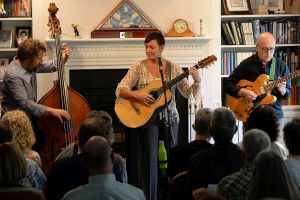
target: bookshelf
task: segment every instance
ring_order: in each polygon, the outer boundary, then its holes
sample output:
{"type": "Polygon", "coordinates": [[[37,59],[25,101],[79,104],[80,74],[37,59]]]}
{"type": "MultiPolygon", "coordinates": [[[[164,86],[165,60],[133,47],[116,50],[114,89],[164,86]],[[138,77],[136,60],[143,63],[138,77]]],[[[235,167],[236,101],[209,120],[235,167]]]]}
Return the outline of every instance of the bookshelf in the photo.
{"type": "MultiPolygon", "coordinates": [[[[240,62],[255,52],[255,45],[257,37],[261,32],[272,32],[277,41],[276,50],[273,56],[279,57],[287,63],[290,68],[290,71],[293,72],[300,68],[299,56],[300,54],[300,14],[271,14],[269,15],[221,15],[221,39],[221,79],[228,77],[240,62]]],[[[286,101],[282,103],[285,105],[300,105],[300,78],[292,79],[292,85],[293,89],[292,96],[286,101]]]]}

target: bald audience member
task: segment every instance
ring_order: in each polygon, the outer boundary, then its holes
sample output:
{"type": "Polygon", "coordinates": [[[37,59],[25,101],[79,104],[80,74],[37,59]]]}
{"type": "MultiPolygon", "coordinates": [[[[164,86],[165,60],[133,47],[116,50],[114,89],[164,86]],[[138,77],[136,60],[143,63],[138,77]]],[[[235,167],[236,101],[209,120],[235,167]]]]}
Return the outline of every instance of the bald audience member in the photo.
{"type": "Polygon", "coordinates": [[[84,164],[87,168],[90,174],[88,184],[79,187],[75,189],[68,192],[63,198],[63,200],[67,200],[71,199],[74,200],[97,199],[112,199],[119,200],[123,199],[130,200],[144,200],[145,196],[141,190],[128,184],[124,183],[117,182],[114,174],[113,173],[113,169],[114,155],[109,143],[106,139],[100,136],[93,136],[85,143],[83,148],[82,155],[82,159],[84,164]]]}

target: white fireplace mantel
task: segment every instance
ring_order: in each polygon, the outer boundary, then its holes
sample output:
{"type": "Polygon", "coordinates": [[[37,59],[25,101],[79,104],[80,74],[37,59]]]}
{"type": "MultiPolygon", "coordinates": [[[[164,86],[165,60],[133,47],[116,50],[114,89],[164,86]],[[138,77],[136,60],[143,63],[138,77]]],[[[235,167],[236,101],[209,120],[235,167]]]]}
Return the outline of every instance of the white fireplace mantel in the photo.
{"type": "MultiPolygon", "coordinates": [[[[61,38],[62,42],[68,43],[71,48],[72,55],[65,67],[69,69],[101,69],[114,68],[118,69],[123,68],[128,68],[137,61],[145,58],[144,45],[144,38],[128,38],[122,39],[118,38],[80,39],[67,39],[61,38]]],[[[209,41],[213,38],[209,37],[167,37],[165,49],[163,53],[164,57],[183,66],[188,66],[198,61],[205,56],[208,49],[209,41]]],[[[45,41],[55,56],[55,44],[54,39],[47,39],[45,41]]]]}

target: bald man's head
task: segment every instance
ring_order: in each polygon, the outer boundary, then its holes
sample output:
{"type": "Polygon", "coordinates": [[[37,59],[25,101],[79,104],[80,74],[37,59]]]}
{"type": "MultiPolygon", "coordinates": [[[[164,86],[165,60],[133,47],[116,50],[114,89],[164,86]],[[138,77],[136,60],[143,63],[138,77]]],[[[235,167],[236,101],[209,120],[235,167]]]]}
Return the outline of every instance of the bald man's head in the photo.
{"type": "Polygon", "coordinates": [[[84,144],[82,153],[83,159],[83,161],[87,167],[91,170],[97,170],[109,168],[112,170],[112,166],[111,155],[112,151],[109,143],[104,137],[98,136],[93,136],[84,144]]]}
{"type": "Polygon", "coordinates": [[[274,54],[276,44],[276,40],[273,35],[274,34],[267,32],[265,32],[260,34],[257,40],[256,47],[256,51],[259,58],[262,63],[265,64],[271,60],[274,54]]]}

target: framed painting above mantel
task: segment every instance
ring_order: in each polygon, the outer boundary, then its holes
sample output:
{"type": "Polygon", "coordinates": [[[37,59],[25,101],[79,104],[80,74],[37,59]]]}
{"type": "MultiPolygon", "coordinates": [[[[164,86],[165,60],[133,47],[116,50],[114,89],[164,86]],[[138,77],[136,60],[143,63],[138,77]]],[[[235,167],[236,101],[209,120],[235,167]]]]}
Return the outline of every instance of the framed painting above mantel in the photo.
{"type": "Polygon", "coordinates": [[[153,24],[143,13],[143,12],[138,9],[136,5],[135,5],[129,0],[122,0],[108,16],[91,32],[91,38],[136,38],[145,37],[149,32],[158,31],[158,30],[153,24]]]}

